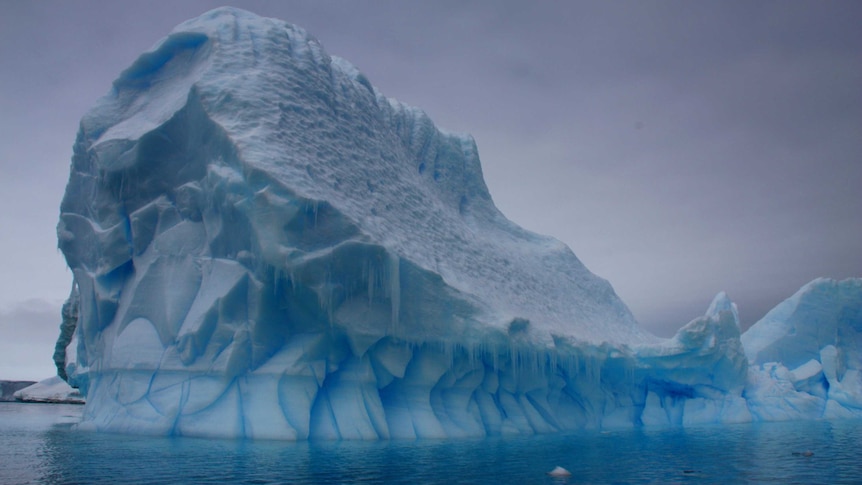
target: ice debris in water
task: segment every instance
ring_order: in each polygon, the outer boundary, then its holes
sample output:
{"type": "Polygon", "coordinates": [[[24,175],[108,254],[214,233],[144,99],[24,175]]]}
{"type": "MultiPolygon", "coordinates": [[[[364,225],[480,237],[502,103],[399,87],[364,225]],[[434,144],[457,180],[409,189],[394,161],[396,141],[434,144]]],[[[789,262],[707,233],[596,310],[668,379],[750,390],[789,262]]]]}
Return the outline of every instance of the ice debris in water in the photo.
{"type": "Polygon", "coordinates": [[[721,294],[705,316],[686,325],[673,339],[661,340],[642,330],[606,281],[590,273],[563,243],[519,228],[497,210],[485,185],[473,138],[441,132],[422,111],[385,97],[348,61],[329,56],[315,39],[298,27],[231,8],[220,8],[184,23],[120,74],[109,93],[82,119],[58,227],[59,245],[75,278],[55,356],[61,373],[88,398],[82,426],[101,430],[180,435],[292,439],[362,439],[478,436],[638,425],[669,425],[860,414],[860,280],[814,282],[740,338],[735,306],[721,294]]]}

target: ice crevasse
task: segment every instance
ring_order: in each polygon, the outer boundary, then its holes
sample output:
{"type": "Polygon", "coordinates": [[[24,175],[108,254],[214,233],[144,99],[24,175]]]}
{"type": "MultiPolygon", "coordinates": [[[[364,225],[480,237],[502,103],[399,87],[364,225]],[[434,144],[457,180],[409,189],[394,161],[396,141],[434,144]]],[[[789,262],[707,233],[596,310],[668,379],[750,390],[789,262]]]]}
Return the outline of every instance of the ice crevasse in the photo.
{"type": "Polygon", "coordinates": [[[58,229],[59,245],[75,277],[55,355],[59,373],[87,396],[82,428],[155,434],[286,439],[369,439],[479,436],[623,426],[862,416],[860,338],[862,331],[862,280],[815,280],[741,336],[735,306],[721,293],[704,316],[684,326],[673,339],[661,340],[642,330],[608,282],[590,273],[564,243],[520,229],[497,210],[484,182],[476,146],[471,137],[441,132],[423,112],[383,96],[347,61],[328,55],[314,38],[298,27],[233,8],[220,8],[184,23],[120,74],[109,93],[81,120],[58,229]]]}

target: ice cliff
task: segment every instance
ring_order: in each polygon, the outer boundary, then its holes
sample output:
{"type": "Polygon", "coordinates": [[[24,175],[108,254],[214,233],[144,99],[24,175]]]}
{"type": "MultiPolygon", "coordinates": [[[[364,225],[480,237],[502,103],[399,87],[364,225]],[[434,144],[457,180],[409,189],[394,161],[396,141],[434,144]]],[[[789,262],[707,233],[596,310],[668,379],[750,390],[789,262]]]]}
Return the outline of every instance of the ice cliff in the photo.
{"type": "MultiPolygon", "coordinates": [[[[423,112],[385,97],[350,63],[328,55],[314,38],[293,25],[222,7],[182,24],[122,73],[106,96],[82,119],[58,228],[59,245],[75,278],[55,356],[61,373],[87,396],[83,428],[164,434],[291,439],[362,439],[467,436],[558,431],[588,427],[742,421],[770,417],[752,410],[751,402],[770,404],[749,372],[749,360],[761,365],[754,374],[777,384],[760,358],[805,368],[799,390],[858,414],[858,353],[842,353],[847,340],[817,341],[816,365],[780,354],[782,326],[767,321],[743,351],[735,306],[721,294],[706,313],[665,342],[642,330],[606,281],[590,273],[563,243],[521,229],[498,212],[484,183],[474,140],[439,130],[423,112]]],[[[850,284],[846,321],[859,332],[859,281],[850,284]]]]}

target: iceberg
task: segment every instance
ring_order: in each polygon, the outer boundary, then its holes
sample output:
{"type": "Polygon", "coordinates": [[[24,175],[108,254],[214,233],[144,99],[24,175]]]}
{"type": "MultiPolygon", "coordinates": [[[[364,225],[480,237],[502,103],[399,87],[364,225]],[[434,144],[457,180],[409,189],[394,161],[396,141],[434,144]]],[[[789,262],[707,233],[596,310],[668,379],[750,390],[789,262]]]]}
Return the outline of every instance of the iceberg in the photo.
{"type": "Polygon", "coordinates": [[[84,404],[85,400],[78,390],[73,388],[64,380],[59,376],[54,376],[29,385],[19,390],[14,393],[14,400],[22,402],[35,403],[70,404],[84,404]]]}
{"type": "Polygon", "coordinates": [[[827,418],[862,418],[862,278],[837,281],[821,278],[806,285],[790,298],[778,305],[747,331],[741,339],[751,366],[745,392],[753,415],[764,420],[781,420],[827,418]]]}
{"type": "MultiPolygon", "coordinates": [[[[729,422],[788,418],[760,411],[773,404],[761,390],[775,388],[781,399],[795,399],[780,379],[789,378],[794,391],[824,400],[828,416],[857,413],[859,354],[846,351],[847,338],[818,341],[816,364],[797,357],[807,343],[792,344],[788,355],[773,349],[790,341],[785,310],[754,326],[750,346],[741,334],[735,305],[719,293],[705,315],[684,326],[673,339],[661,340],[642,329],[608,282],[592,274],[562,242],[521,229],[497,210],[485,184],[473,138],[439,130],[423,111],[385,97],[349,62],[327,54],[316,39],[294,25],[231,8],[219,8],[182,24],[120,74],[111,89],[81,121],[57,232],[60,248],[75,277],[54,356],[60,375],[87,397],[81,429],[188,436],[281,439],[406,439],[542,433],[589,428],[729,422]],[[762,359],[793,368],[793,373],[774,373],[762,359]]],[[[848,280],[846,299],[824,289],[822,305],[837,308],[835,328],[859,328],[859,280],[848,280]]]]}

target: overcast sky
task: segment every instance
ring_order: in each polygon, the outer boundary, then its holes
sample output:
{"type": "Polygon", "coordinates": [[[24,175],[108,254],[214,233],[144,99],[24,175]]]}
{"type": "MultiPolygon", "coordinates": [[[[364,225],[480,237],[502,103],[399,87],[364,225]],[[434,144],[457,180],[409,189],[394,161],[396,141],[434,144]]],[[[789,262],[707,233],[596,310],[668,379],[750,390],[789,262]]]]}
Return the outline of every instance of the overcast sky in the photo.
{"type": "MultiPolygon", "coordinates": [[[[422,108],[445,130],[471,133],[477,141],[486,181],[498,207],[523,227],[564,240],[593,272],[609,280],[645,328],[666,337],[703,312],[714,295],[724,289],[738,305],[744,329],[812,278],[862,276],[862,27],[862,1],[625,2],[437,1],[235,1],[232,5],[298,24],[318,38],[329,53],[351,60],[385,95],[422,108]]],[[[79,119],[124,68],[182,21],[225,3],[206,1],[0,1],[0,366],[0,379],[41,379],[54,374],[51,358],[61,304],[69,292],[71,275],[56,247],[55,229],[79,119]]]]}

